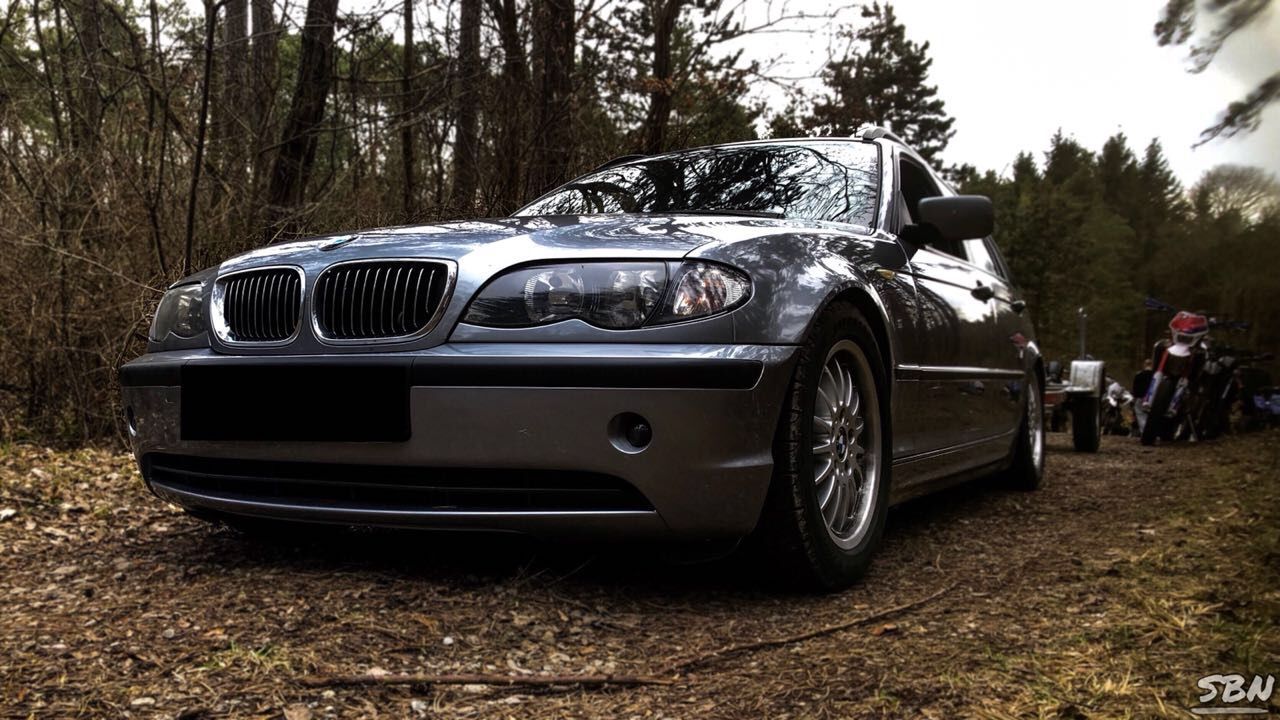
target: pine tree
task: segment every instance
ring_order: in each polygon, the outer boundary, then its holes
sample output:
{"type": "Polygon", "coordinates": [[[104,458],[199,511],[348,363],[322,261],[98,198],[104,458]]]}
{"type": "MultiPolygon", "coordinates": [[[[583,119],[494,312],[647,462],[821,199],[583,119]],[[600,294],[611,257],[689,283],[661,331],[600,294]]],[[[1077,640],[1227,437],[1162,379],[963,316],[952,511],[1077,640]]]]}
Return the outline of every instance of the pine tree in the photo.
{"type": "Polygon", "coordinates": [[[1140,249],[1140,260],[1146,266],[1161,245],[1168,245],[1182,229],[1181,224],[1186,215],[1187,206],[1182,187],[1168,164],[1158,139],[1154,139],[1148,144],[1139,168],[1140,185],[1142,190],[1140,210],[1133,221],[1140,249]]]}
{"type": "Polygon", "coordinates": [[[905,26],[899,22],[890,4],[882,6],[877,2],[863,9],[862,15],[870,24],[856,30],[844,28],[839,35],[849,41],[849,50],[843,58],[829,63],[822,74],[829,93],[814,104],[812,115],[805,121],[808,129],[846,135],[865,123],[887,127],[908,142],[924,157],[932,161],[944,150],[954,132],[951,128],[954,120],[946,114],[943,101],[937,97],[937,87],[926,84],[932,61],[928,56],[929,43],[919,44],[907,39],[905,26]]]}
{"type": "Polygon", "coordinates": [[[1118,133],[1106,141],[1098,157],[1098,171],[1101,184],[1103,200],[1111,209],[1132,224],[1140,203],[1141,181],[1137,159],[1128,146],[1126,136],[1122,133],[1118,133]]]}

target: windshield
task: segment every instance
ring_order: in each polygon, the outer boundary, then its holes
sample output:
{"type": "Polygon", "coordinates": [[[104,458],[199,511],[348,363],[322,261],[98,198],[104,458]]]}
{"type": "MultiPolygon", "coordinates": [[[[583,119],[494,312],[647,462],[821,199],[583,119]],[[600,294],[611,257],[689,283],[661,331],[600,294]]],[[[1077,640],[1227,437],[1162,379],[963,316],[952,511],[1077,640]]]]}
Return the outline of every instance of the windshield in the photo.
{"type": "Polygon", "coordinates": [[[834,140],[705,148],[639,160],[598,171],[568,183],[515,213],[521,216],[618,213],[733,212],[780,217],[840,221],[874,228],[879,181],[879,150],[873,143],[834,140]]]}

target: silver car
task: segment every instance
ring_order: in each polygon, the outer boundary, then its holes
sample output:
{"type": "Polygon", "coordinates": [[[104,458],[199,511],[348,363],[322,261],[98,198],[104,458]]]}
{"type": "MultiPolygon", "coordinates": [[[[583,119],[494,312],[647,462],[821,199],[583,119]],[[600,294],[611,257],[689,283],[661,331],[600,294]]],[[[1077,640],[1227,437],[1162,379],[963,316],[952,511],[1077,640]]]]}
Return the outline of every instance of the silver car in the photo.
{"type": "Polygon", "coordinates": [[[992,207],[986,198],[956,195],[904,142],[873,127],[851,138],[748,142],[614,161],[543,196],[507,218],[371,230],[263,247],[177,282],[156,311],[147,354],[120,369],[129,434],[145,481],[155,494],[204,518],[233,522],[272,520],[684,540],[755,537],[763,551],[800,582],[828,589],[857,580],[878,543],[890,504],[972,476],[1002,471],[1015,487],[1036,488],[1043,474],[1042,364],[1024,304],[992,239],[992,207]]]}

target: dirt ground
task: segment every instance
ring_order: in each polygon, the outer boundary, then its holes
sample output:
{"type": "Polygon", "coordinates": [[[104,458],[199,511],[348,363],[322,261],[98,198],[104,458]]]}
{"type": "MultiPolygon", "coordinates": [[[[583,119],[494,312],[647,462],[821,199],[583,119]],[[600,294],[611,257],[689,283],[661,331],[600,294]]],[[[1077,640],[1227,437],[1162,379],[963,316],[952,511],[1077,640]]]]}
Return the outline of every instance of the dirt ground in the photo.
{"type": "Polygon", "coordinates": [[[555,547],[479,537],[340,533],[275,543],[198,523],[146,493],[127,455],[102,451],[55,452],[18,445],[0,449],[0,717],[392,717],[808,718],[812,717],[1047,718],[1186,717],[1198,694],[1196,679],[1211,673],[1278,674],[1280,665],[1280,433],[1270,432],[1197,445],[1146,449],[1129,439],[1107,438],[1096,456],[1071,453],[1064,435],[1051,436],[1048,487],[1023,495],[978,482],[894,509],[881,553],[861,586],[829,597],[786,593],[764,583],[747,560],[683,566],[656,559],[660,548],[555,547]],[[658,676],[665,684],[630,687],[437,685],[310,686],[315,677],[447,673],[658,676]],[[787,637],[869,616],[939,594],[922,605],[808,639],[708,658],[682,672],[664,672],[672,662],[738,643],[787,637]]]}

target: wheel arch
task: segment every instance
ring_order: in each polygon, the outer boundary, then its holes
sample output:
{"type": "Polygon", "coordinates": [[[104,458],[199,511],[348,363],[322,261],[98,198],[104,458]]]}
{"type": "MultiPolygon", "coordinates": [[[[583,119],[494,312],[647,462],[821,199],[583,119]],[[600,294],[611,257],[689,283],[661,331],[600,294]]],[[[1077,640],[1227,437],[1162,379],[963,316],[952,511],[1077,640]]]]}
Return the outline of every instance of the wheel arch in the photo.
{"type": "Polygon", "coordinates": [[[853,285],[833,293],[816,311],[805,336],[811,331],[813,322],[837,303],[846,303],[857,309],[871,329],[879,350],[878,360],[884,373],[886,391],[892,399],[895,362],[893,344],[888,328],[887,315],[884,308],[866,287],[859,285],[853,285]]]}

